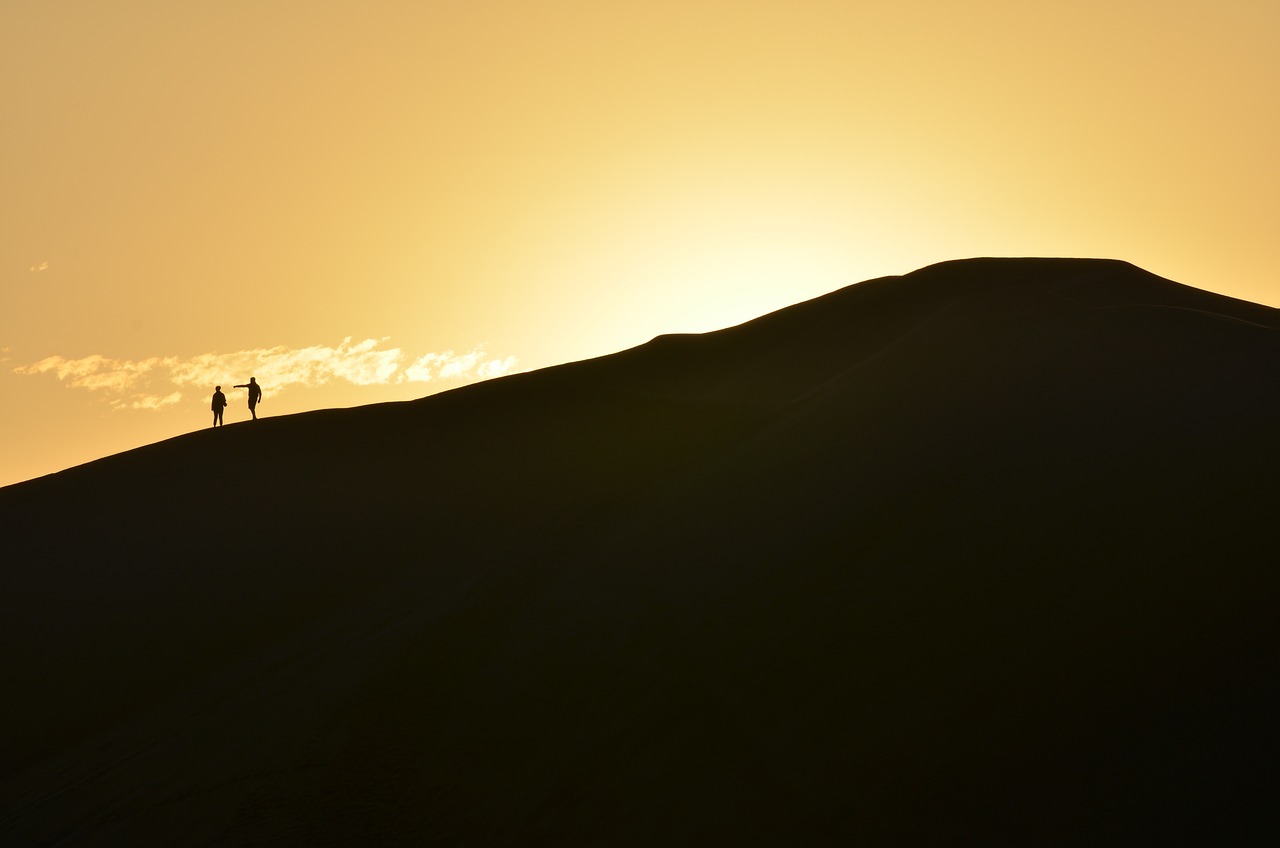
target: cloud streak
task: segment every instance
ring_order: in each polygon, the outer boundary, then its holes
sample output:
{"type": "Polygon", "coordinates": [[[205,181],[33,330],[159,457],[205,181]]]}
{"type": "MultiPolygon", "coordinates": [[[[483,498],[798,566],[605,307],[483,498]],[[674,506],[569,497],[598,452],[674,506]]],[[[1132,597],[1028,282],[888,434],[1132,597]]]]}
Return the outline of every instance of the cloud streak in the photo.
{"type": "Polygon", "coordinates": [[[202,398],[214,384],[231,384],[252,374],[275,395],[291,388],[311,388],[340,381],[361,386],[436,382],[467,382],[502,376],[515,370],[516,357],[494,358],[481,346],[463,354],[447,351],[414,356],[397,347],[384,346],[389,339],[366,339],[355,343],[349,336],[336,346],[284,347],[263,348],[224,353],[207,353],[188,358],[156,357],[139,360],[116,359],[97,354],[75,359],[55,355],[12,370],[20,375],[52,375],[66,386],[104,393],[116,409],[160,409],[180,403],[189,389],[202,398]]]}

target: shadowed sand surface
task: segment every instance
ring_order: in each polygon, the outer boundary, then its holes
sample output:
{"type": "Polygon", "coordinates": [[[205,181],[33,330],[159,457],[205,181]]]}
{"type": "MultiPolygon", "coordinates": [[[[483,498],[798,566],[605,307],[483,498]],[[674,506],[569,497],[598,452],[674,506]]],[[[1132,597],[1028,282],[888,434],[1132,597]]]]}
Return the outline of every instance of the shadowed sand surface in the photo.
{"type": "Polygon", "coordinates": [[[506,378],[407,403],[322,411],[201,431],[2,490],[0,842],[17,845],[777,845],[1132,844],[1163,836],[1214,844],[1273,844],[1279,698],[1275,522],[1280,461],[1280,317],[1276,310],[1196,290],[1111,260],[975,259],[866,282],[714,334],[666,337],[615,355],[506,378]]]}

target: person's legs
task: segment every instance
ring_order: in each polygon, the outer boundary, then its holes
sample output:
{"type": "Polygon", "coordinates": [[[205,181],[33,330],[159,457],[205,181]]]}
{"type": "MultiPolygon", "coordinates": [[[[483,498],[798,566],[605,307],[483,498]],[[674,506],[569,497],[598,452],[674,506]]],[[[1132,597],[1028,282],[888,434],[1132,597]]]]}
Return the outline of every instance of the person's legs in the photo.
{"type": "Polygon", "coordinates": [[[256,421],[256,404],[250,404],[249,408],[251,413],[252,419],[256,421]]]}

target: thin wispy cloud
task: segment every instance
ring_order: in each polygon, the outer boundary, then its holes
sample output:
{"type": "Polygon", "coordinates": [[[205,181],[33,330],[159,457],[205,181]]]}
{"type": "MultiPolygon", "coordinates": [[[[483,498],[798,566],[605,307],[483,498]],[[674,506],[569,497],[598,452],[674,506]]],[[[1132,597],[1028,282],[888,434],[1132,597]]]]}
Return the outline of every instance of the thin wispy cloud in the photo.
{"type": "Polygon", "coordinates": [[[450,351],[443,353],[431,353],[419,358],[406,367],[400,377],[401,381],[418,382],[428,382],[440,379],[487,379],[504,375],[512,370],[516,361],[514,357],[508,357],[504,359],[490,359],[480,350],[475,350],[470,353],[459,355],[450,351]]]}
{"type": "Polygon", "coordinates": [[[174,392],[162,397],[147,394],[138,396],[131,401],[116,403],[117,407],[136,409],[159,409],[180,403],[182,399],[182,392],[174,392]]]}
{"type": "Polygon", "coordinates": [[[37,265],[30,266],[30,272],[42,272],[48,270],[49,266],[49,261],[44,261],[37,265]]]}
{"type": "Polygon", "coordinates": [[[51,375],[69,387],[103,393],[115,409],[159,409],[180,403],[186,396],[203,398],[212,385],[233,383],[253,375],[275,395],[292,388],[311,388],[339,381],[364,386],[443,381],[466,382],[500,377],[513,371],[517,360],[512,356],[493,358],[482,346],[460,355],[450,350],[414,356],[397,347],[385,346],[389,339],[366,339],[355,343],[349,336],[338,345],[295,348],[281,346],[222,353],[206,353],[191,357],[155,357],[139,360],[117,359],[98,354],[72,359],[56,355],[12,369],[20,375],[51,375]]]}

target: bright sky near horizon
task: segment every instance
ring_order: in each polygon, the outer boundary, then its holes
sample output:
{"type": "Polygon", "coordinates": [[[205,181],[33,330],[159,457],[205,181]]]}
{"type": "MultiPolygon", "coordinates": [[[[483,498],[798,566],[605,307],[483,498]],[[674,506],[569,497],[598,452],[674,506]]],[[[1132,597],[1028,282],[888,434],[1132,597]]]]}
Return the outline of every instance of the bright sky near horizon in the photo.
{"type": "Polygon", "coordinates": [[[174,3],[167,0],[15,0],[0,7],[0,486],[210,425],[209,397],[218,382],[232,399],[228,424],[248,419],[243,391],[229,388],[255,374],[265,390],[262,415],[415,398],[472,380],[610,353],[665,333],[716,330],[865,279],[975,255],[1100,256],[1127,260],[1172,280],[1280,306],[1279,171],[1280,5],[1272,0],[1093,0],[1048,4],[993,0],[645,0],[229,0],[174,3]]]}

